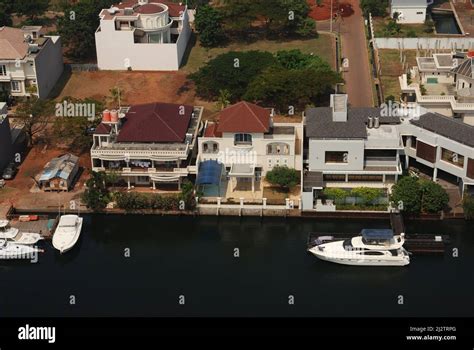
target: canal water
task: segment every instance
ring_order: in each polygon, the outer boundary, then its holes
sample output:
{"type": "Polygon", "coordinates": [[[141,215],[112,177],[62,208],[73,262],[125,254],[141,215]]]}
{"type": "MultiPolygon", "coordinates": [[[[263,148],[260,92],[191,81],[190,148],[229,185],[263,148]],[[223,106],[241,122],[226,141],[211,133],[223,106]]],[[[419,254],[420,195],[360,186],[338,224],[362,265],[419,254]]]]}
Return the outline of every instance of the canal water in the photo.
{"type": "Polygon", "coordinates": [[[305,219],[263,218],[126,216],[109,216],[95,215],[85,217],[81,239],[73,250],[62,256],[53,249],[49,241],[44,244],[45,251],[37,263],[4,261],[0,262],[0,317],[65,316],[323,316],[412,316],[436,317],[474,316],[474,231],[472,225],[464,221],[446,221],[442,222],[418,221],[406,222],[407,232],[438,234],[451,234],[450,252],[442,256],[414,256],[408,267],[351,267],[321,261],[305,252],[308,232],[358,232],[363,228],[389,228],[389,220],[364,221],[305,219]],[[452,257],[451,248],[457,248],[459,257],[452,257]]]}

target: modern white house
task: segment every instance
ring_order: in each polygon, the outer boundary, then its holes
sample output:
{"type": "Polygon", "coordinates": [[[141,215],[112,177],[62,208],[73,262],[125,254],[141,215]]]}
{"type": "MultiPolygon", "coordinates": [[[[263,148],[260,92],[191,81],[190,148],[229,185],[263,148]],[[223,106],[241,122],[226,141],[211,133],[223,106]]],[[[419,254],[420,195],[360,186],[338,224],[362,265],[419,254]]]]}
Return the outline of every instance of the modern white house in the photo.
{"type": "Polygon", "coordinates": [[[438,53],[428,57],[417,57],[417,65],[411,69],[409,74],[404,74],[399,78],[401,90],[401,100],[404,105],[409,106],[420,105],[430,111],[459,119],[469,124],[474,125],[474,90],[473,85],[474,81],[473,60],[469,53],[438,53]]]}
{"type": "Polygon", "coordinates": [[[420,24],[425,22],[426,16],[427,8],[429,4],[428,2],[433,3],[433,1],[423,0],[391,0],[391,5],[390,12],[393,19],[395,13],[398,13],[397,22],[401,23],[410,24],[420,24]]]}
{"type": "Polygon", "coordinates": [[[136,70],[169,71],[179,70],[191,33],[187,5],[175,3],[167,0],[128,0],[115,5],[108,9],[103,9],[100,13],[100,24],[95,34],[98,66],[102,70],[136,70]]]}
{"type": "Polygon", "coordinates": [[[102,123],[96,128],[93,137],[93,144],[91,151],[92,171],[103,171],[116,174],[130,190],[133,186],[142,186],[156,189],[160,185],[175,185],[179,189],[182,182],[188,175],[196,173],[196,168],[192,163],[196,155],[196,150],[198,132],[201,125],[202,107],[164,103],[151,103],[127,107],[123,107],[118,110],[104,111],[102,123]]]}
{"type": "Polygon", "coordinates": [[[63,62],[60,36],[43,36],[41,27],[33,26],[26,26],[20,29],[8,27],[0,27],[0,91],[6,91],[13,96],[26,96],[35,95],[42,99],[48,96],[63,72],[63,62]]]}
{"type": "Polygon", "coordinates": [[[347,100],[346,95],[332,95],[330,108],[323,107],[308,109],[305,114],[306,137],[308,142],[308,152],[304,162],[306,167],[303,172],[302,193],[302,210],[331,210],[322,204],[320,197],[324,188],[331,187],[347,188],[360,187],[368,187],[385,188],[388,192],[402,173],[402,169],[411,166],[422,168],[435,181],[439,178],[458,185],[461,194],[474,193],[474,127],[456,119],[430,112],[424,113],[420,116],[384,116],[381,108],[351,108],[346,106],[347,100]]]}
{"type": "Polygon", "coordinates": [[[197,184],[203,186],[207,185],[219,187],[214,194],[212,190],[207,191],[207,196],[223,197],[230,196],[237,190],[257,192],[262,190],[262,180],[268,171],[277,166],[285,166],[298,170],[302,170],[302,156],[303,126],[301,122],[295,123],[277,123],[273,121],[273,113],[271,109],[267,109],[248,102],[243,101],[228,107],[220,112],[216,122],[206,122],[202,137],[198,140],[197,177],[197,184]]]}
{"type": "Polygon", "coordinates": [[[305,113],[305,135],[308,145],[302,184],[302,210],[312,210],[316,209],[322,190],[327,187],[351,188],[364,186],[388,189],[398,180],[398,176],[402,174],[400,155],[403,149],[402,140],[397,127],[399,117],[381,116],[381,108],[350,108],[347,104],[347,94],[331,95],[330,107],[308,108],[305,113]]]}

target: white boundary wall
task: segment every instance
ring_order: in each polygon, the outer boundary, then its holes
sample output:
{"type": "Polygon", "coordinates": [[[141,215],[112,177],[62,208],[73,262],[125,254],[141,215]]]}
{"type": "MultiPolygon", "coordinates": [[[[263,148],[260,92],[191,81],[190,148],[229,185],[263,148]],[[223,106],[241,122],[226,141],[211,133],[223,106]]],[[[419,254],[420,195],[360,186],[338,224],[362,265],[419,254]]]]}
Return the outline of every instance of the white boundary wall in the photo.
{"type": "Polygon", "coordinates": [[[373,38],[375,46],[379,49],[432,49],[463,50],[474,49],[474,38],[465,37],[461,38],[458,37],[454,38],[444,37],[440,38],[373,38]]]}

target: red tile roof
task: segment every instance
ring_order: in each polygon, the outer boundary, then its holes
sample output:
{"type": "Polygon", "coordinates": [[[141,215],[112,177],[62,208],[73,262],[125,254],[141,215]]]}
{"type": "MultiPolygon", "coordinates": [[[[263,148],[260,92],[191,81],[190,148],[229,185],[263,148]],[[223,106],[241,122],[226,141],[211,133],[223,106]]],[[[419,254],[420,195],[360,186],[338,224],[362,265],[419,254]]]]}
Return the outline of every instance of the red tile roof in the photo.
{"type": "MultiPolygon", "coordinates": [[[[154,3],[167,5],[169,9],[169,15],[172,17],[179,17],[181,12],[182,13],[185,9],[185,5],[179,5],[178,3],[174,3],[168,0],[151,0],[148,5],[143,5],[140,7],[147,6],[154,3]]],[[[124,1],[114,6],[120,9],[131,8],[132,8],[138,4],[138,0],[127,0],[129,1],[124,1]]],[[[156,13],[154,12],[141,12],[137,11],[140,13],[156,13]]]]}
{"type": "Polygon", "coordinates": [[[116,141],[120,142],[184,142],[191,118],[193,110],[193,106],[164,103],[152,103],[132,106],[124,119],[124,123],[121,128],[116,141]]]}
{"type": "Polygon", "coordinates": [[[98,125],[94,132],[94,134],[103,135],[107,135],[109,134],[111,130],[111,126],[106,124],[101,123],[101,124],[98,125]]]}
{"type": "Polygon", "coordinates": [[[204,133],[204,137],[222,137],[222,133],[217,132],[218,124],[216,123],[208,123],[204,133]]]}
{"type": "Polygon", "coordinates": [[[219,118],[219,123],[217,128],[217,132],[250,132],[261,133],[268,132],[270,127],[270,111],[257,105],[244,101],[243,101],[228,107],[221,112],[219,118]]]}
{"type": "Polygon", "coordinates": [[[142,5],[138,7],[134,10],[134,12],[142,14],[156,14],[160,13],[164,11],[164,8],[160,6],[155,3],[151,3],[143,5],[142,5]]]}

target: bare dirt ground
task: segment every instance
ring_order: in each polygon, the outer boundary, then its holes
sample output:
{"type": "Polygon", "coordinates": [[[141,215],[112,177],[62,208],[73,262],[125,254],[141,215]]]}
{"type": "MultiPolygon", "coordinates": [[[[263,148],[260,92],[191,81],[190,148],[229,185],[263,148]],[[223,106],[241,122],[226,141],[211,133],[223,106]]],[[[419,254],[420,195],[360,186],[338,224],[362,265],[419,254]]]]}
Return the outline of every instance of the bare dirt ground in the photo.
{"type": "Polygon", "coordinates": [[[79,180],[76,182],[72,191],[60,193],[38,191],[37,189],[33,190],[35,182],[32,178],[39,174],[48,161],[67,152],[66,150],[57,148],[44,148],[44,146],[37,146],[32,148],[19,168],[19,172],[13,180],[6,182],[6,187],[0,190],[0,207],[6,208],[12,205],[17,208],[27,209],[50,208],[51,206],[58,207],[63,204],[68,205],[69,201],[75,199],[79,199],[81,193],[82,193],[89,170],[91,168],[89,155],[85,153],[80,155],[80,162],[81,171],[79,180]]]}
{"type": "MultiPolygon", "coordinates": [[[[58,97],[60,99],[70,96],[78,99],[91,98],[107,101],[111,94],[110,89],[117,87],[121,90],[122,104],[140,104],[160,101],[161,102],[189,104],[192,105],[200,105],[205,107],[205,116],[211,114],[216,111],[215,103],[203,101],[196,97],[194,84],[188,81],[185,73],[180,71],[174,72],[145,72],[111,71],[100,71],[96,72],[73,72],[58,97]]],[[[109,101],[109,107],[117,107],[110,105],[109,101]]]]}

